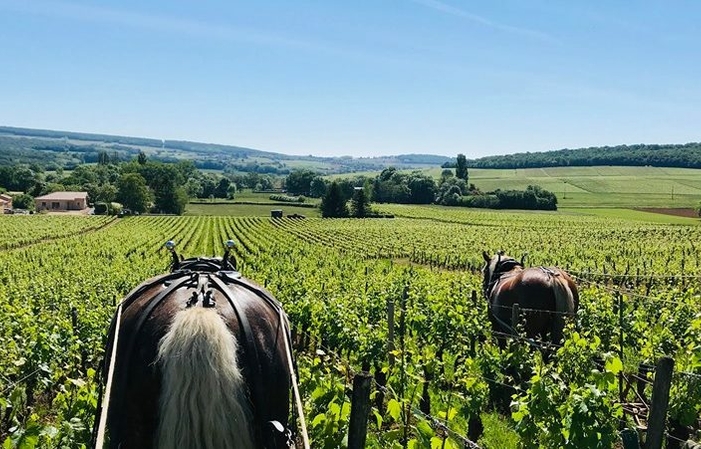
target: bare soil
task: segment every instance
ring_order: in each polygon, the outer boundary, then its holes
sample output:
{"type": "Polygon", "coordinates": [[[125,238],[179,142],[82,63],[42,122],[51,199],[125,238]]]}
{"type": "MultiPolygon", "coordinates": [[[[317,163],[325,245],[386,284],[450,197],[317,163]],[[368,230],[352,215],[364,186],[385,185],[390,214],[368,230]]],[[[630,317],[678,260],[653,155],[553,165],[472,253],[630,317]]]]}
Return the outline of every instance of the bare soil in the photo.
{"type": "Polygon", "coordinates": [[[698,212],[692,208],[636,208],[636,210],[655,213],[677,216],[683,217],[694,218],[699,218],[698,212]]]}

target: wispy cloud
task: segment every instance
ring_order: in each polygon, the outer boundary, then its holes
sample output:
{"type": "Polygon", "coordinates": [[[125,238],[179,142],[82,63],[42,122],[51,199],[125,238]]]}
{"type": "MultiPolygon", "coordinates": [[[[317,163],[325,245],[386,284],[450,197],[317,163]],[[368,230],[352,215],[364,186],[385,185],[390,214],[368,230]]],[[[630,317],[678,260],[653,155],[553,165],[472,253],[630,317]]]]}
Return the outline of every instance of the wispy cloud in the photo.
{"type": "Polygon", "coordinates": [[[83,4],[61,1],[50,1],[34,0],[30,1],[16,0],[0,0],[0,10],[4,9],[16,12],[28,14],[62,18],[92,23],[103,23],[185,36],[250,43],[271,46],[291,47],[310,50],[329,50],[321,44],[278,35],[240,26],[228,26],[185,18],[122,10],[89,4],[83,4]]]}
{"type": "Polygon", "coordinates": [[[449,15],[459,17],[478,24],[504,32],[528,37],[544,41],[555,42],[554,38],[548,34],[535,30],[513,26],[497,22],[476,14],[471,13],[438,0],[410,0],[415,3],[449,15]]]}

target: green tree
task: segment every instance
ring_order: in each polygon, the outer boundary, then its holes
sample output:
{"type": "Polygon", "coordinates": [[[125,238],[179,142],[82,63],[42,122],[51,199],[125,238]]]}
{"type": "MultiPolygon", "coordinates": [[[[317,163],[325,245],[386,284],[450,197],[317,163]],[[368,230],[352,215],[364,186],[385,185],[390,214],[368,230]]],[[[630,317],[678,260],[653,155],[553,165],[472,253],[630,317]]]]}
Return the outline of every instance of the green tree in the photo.
{"type": "Polygon", "coordinates": [[[311,183],[317,175],[313,171],[307,170],[293,170],[288,176],[285,182],[286,188],[289,193],[295,195],[305,195],[309,196],[310,194],[311,183]]]}
{"type": "Polygon", "coordinates": [[[443,169],[441,173],[441,183],[448,179],[453,177],[454,175],[452,170],[448,168],[444,169],[443,169]]]}
{"type": "Polygon", "coordinates": [[[346,201],[343,196],[338,182],[333,181],[327,190],[326,194],[322,197],[321,206],[320,205],[322,217],[327,218],[331,218],[348,217],[348,210],[346,205],[346,201]]]}
{"type": "Polygon", "coordinates": [[[465,180],[467,183],[468,179],[468,175],[467,162],[466,158],[464,154],[458,154],[455,175],[457,178],[465,180]]]}
{"type": "Polygon", "coordinates": [[[181,214],[184,210],[188,200],[187,192],[183,186],[186,182],[176,164],[169,164],[158,162],[148,162],[144,165],[129,163],[125,169],[128,172],[138,172],[147,182],[149,187],[153,193],[155,210],[164,213],[181,214]]]}
{"type": "Polygon", "coordinates": [[[325,180],[319,176],[316,176],[311,182],[309,196],[316,198],[322,197],[326,192],[327,186],[325,180]]]}
{"type": "Polygon", "coordinates": [[[101,150],[98,154],[98,165],[106,165],[110,163],[110,158],[108,154],[105,150],[101,150]]]}
{"type": "Polygon", "coordinates": [[[407,184],[410,190],[410,202],[414,204],[432,204],[435,200],[438,189],[433,178],[420,172],[413,172],[409,178],[407,184]]]}
{"type": "Polygon", "coordinates": [[[351,216],[358,218],[363,218],[369,215],[371,211],[369,199],[362,187],[357,187],[354,192],[353,196],[351,200],[351,216]]]}
{"type": "Polygon", "coordinates": [[[13,196],[13,209],[19,209],[34,210],[35,206],[34,198],[30,195],[26,194],[20,194],[13,196]]]}
{"type": "Polygon", "coordinates": [[[145,165],[147,161],[147,157],[145,153],[141,150],[140,150],[137,157],[137,161],[139,165],[145,165]]]}
{"type": "Polygon", "coordinates": [[[163,184],[155,197],[154,205],[157,210],[163,213],[174,214],[181,215],[185,210],[189,198],[184,187],[176,185],[175,183],[166,183],[168,184],[163,184]]]}
{"type": "Polygon", "coordinates": [[[150,195],[147,184],[143,176],[137,173],[127,173],[120,178],[117,185],[117,192],[116,199],[126,207],[136,212],[145,212],[150,201],[150,195]]]}
{"type": "Polygon", "coordinates": [[[237,188],[235,183],[231,183],[228,188],[227,193],[227,198],[230,199],[234,199],[237,192],[237,188]]]}
{"type": "Polygon", "coordinates": [[[228,178],[222,177],[219,181],[215,190],[214,196],[218,198],[227,198],[228,196],[229,188],[232,182],[228,178]]]}

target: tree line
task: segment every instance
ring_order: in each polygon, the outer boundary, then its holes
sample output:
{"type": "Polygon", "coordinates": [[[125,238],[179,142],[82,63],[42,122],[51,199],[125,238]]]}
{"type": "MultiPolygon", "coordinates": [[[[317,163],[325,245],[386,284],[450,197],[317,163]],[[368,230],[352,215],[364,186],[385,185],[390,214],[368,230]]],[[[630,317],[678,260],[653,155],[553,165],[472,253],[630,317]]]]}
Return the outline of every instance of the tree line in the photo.
{"type": "MultiPolygon", "coordinates": [[[[529,152],[495,156],[490,156],[477,159],[468,160],[469,167],[478,168],[499,169],[534,168],[569,166],[602,166],[606,165],[629,166],[644,166],[690,168],[701,168],[701,143],[689,143],[685,144],[651,144],[627,145],[566,149],[533,153],[529,152]]],[[[450,162],[442,165],[446,168],[452,168],[456,167],[456,162],[450,162]]]]}

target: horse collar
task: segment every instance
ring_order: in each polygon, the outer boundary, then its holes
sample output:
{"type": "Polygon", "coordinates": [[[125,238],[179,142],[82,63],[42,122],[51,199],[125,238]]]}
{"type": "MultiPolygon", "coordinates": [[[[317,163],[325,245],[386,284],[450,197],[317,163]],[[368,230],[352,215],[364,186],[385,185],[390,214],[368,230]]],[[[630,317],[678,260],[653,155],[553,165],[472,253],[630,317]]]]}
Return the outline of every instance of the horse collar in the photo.
{"type": "Polygon", "coordinates": [[[523,264],[514,259],[508,259],[502,260],[500,259],[496,264],[493,271],[490,275],[490,280],[484,292],[485,297],[489,300],[492,293],[494,289],[504,275],[508,273],[517,267],[523,268],[523,264]],[[506,266],[509,269],[505,269],[506,266]]]}

